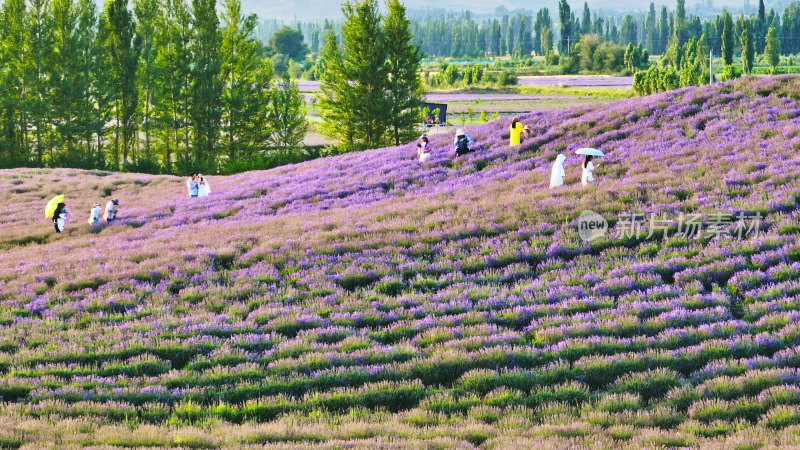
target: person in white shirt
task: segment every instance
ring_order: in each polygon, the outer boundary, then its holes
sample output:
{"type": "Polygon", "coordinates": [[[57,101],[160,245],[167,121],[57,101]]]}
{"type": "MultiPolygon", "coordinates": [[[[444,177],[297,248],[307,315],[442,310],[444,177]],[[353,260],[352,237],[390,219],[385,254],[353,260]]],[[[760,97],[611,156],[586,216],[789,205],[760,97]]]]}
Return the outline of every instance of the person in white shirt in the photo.
{"type": "Polygon", "coordinates": [[[566,159],[566,156],[562,154],[559,154],[556,159],[553,165],[551,172],[550,185],[550,189],[558,187],[563,186],[564,183],[565,171],[563,164],[566,159]]]}
{"type": "Polygon", "coordinates": [[[114,199],[109,201],[106,205],[104,214],[104,218],[106,222],[110,222],[116,220],[117,208],[119,204],[119,199],[114,199]]]}
{"type": "Polygon", "coordinates": [[[584,186],[588,185],[590,182],[594,182],[593,171],[594,170],[593,157],[587,155],[582,165],[582,171],[581,184],[584,186]]]}
{"type": "Polygon", "coordinates": [[[94,225],[100,221],[101,208],[100,204],[95,203],[90,213],[90,218],[89,216],[88,222],[90,225],[94,225]]]}
{"type": "Polygon", "coordinates": [[[187,181],[187,188],[189,197],[194,198],[198,197],[199,185],[197,179],[197,173],[192,173],[187,181]]]}

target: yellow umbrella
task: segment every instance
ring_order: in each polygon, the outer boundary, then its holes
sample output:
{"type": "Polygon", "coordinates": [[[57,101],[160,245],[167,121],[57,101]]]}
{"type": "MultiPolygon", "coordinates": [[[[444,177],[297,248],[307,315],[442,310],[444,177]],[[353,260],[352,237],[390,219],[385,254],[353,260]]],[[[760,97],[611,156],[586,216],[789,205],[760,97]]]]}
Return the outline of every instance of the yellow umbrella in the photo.
{"type": "Polygon", "coordinates": [[[45,209],[45,217],[47,218],[51,217],[54,213],[59,203],[62,203],[66,197],[63,195],[58,195],[50,200],[47,205],[45,209]]]}

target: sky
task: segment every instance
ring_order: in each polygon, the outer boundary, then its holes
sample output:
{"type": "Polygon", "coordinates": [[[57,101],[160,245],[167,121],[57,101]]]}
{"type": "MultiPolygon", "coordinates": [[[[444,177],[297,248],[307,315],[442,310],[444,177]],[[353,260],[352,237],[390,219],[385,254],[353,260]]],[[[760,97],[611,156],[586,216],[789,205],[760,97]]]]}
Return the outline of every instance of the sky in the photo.
{"type": "MultiPolygon", "coordinates": [[[[244,9],[249,12],[254,12],[262,19],[274,18],[285,20],[315,21],[327,18],[335,19],[341,15],[339,0],[243,0],[244,9]]],[[[500,6],[504,6],[510,10],[521,8],[536,10],[542,7],[548,7],[555,11],[556,1],[506,0],[448,0],[441,2],[433,2],[429,0],[406,0],[402,2],[409,8],[440,8],[454,10],[466,9],[479,13],[490,13],[500,6]]],[[[616,8],[624,10],[643,10],[647,8],[650,0],[588,0],[590,8],[616,8]]],[[[718,6],[741,7],[745,0],[714,0],[713,5],[718,6]]],[[[655,0],[656,5],[666,4],[672,9],[675,5],[675,0],[663,1],[655,0]]],[[[582,8],[583,0],[570,0],[570,4],[575,9],[582,8]]],[[[687,9],[692,7],[697,1],[687,0],[687,9]]]]}

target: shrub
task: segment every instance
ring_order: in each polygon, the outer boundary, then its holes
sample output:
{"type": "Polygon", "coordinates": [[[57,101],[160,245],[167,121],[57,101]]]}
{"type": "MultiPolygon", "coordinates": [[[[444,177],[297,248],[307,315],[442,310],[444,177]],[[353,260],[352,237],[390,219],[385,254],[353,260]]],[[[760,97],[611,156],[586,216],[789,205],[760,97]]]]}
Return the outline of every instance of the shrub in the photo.
{"type": "Polygon", "coordinates": [[[597,403],[596,408],[601,411],[612,413],[618,413],[627,410],[637,411],[641,406],[642,400],[639,395],[627,393],[622,394],[610,394],[601,397],[597,403]]]}
{"type": "Polygon", "coordinates": [[[767,412],[762,421],[764,426],[773,429],[779,429],[794,425],[800,424],[800,408],[793,406],[780,405],[767,412]]]}

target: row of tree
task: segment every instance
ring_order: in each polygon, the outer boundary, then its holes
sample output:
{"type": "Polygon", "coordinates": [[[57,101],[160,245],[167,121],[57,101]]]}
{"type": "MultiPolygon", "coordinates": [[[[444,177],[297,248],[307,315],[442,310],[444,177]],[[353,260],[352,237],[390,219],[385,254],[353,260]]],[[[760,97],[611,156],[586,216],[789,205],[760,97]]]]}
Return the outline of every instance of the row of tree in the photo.
{"type": "Polygon", "coordinates": [[[225,0],[220,9],[214,0],[135,0],[131,9],[127,0],[109,0],[99,13],[93,0],[5,0],[0,11],[0,85],[3,93],[0,115],[0,166],[61,166],[175,172],[195,169],[213,172],[235,165],[254,164],[275,148],[285,152],[296,149],[306,133],[305,105],[295,83],[275,76],[270,59],[264,57],[265,47],[254,35],[258,18],[242,13],[240,0],[225,0]]]}
{"type": "MultiPolygon", "coordinates": [[[[680,87],[701,85],[710,82],[712,78],[710,63],[710,51],[705,33],[699,39],[691,38],[680,46],[677,36],[664,54],[658,64],[651,66],[648,70],[635,73],[633,89],[641,95],[647,95],[671,90],[680,87]]],[[[739,17],[743,25],[738,41],[741,52],[741,68],[734,66],[734,53],[733,21],[730,15],[725,12],[723,22],[722,61],[724,65],[721,80],[726,80],[738,77],[743,73],[752,73],[756,52],[756,41],[752,28],[754,20],[739,17]]],[[[776,27],[770,27],[767,32],[763,50],[763,58],[774,70],[780,61],[781,51],[781,44],[776,27]]]]}
{"type": "Polygon", "coordinates": [[[332,29],[326,38],[319,65],[321,90],[318,103],[323,122],[319,128],[321,132],[336,141],[336,150],[347,151],[398,145],[416,138],[416,128],[422,119],[421,112],[423,89],[420,73],[421,54],[418,46],[412,43],[411,25],[404,6],[397,0],[387,0],[387,12],[383,17],[379,12],[377,0],[353,0],[343,3],[344,22],[340,29],[341,44],[332,29]]]}
{"type": "MultiPolygon", "coordinates": [[[[574,10],[567,0],[559,0],[557,12],[543,7],[534,14],[518,13],[495,18],[475,19],[469,11],[458,13],[444,13],[430,10],[410,13],[413,40],[425,55],[433,57],[477,58],[495,56],[524,56],[532,54],[545,55],[550,51],[566,53],[586,35],[596,35],[609,44],[618,44],[624,49],[628,44],[641,45],[649,54],[660,55],[667,51],[674,36],[682,45],[693,37],[698,40],[704,33],[710,49],[719,54],[722,50],[725,12],[710,19],[689,15],[684,0],[677,0],[674,10],[664,6],[657,8],[654,2],[643,13],[623,14],[590,9],[587,2],[574,10]]],[[[792,2],[779,14],[774,9],[766,10],[763,0],[759,0],[757,12],[748,25],[753,36],[755,52],[763,53],[766,43],[766,35],[770,27],[775,27],[785,53],[800,53],[800,2],[792,2]]],[[[326,20],[320,23],[296,23],[296,30],[304,35],[311,54],[319,54],[325,46],[327,36],[341,24],[326,20]]],[[[271,19],[260,26],[259,33],[267,39],[284,25],[271,19]]],[[[733,20],[732,35],[740,36],[745,25],[741,19],[733,20]]],[[[736,39],[734,45],[737,53],[742,49],[736,39]]]]}

